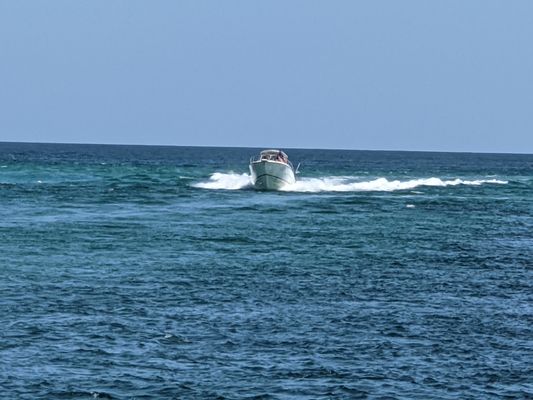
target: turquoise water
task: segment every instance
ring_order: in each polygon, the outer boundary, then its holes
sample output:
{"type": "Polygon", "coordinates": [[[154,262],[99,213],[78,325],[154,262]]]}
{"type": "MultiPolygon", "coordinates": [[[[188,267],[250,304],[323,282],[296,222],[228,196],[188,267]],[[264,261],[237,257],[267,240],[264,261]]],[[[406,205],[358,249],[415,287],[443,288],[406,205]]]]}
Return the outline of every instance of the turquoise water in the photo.
{"type": "Polygon", "coordinates": [[[298,184],[282,192],[257,192],[250,188],[246,162],[259,149],[29,144],[0,143],[0,387],[4,398],[88,399],[92,398],[271,399],[404,398],[437,399],[478,398],[532,398],[533,305],[533,155],[515,155],[305,150],[286,150],[294,164],[302,163],[298,184]]]}

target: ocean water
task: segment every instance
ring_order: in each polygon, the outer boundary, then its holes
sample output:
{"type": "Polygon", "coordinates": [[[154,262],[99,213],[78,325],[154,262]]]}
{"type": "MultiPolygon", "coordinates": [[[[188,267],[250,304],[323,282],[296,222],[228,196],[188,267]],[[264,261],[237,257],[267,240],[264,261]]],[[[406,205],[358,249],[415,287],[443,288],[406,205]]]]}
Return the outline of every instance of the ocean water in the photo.
{"type": "Polygon", "coordinates": [[[258,192],[249,187],[248,161],[259,149],[35,144],[0,143],[0,397],[8,399],[171,399],[450,399],[533,398],[533,155],[307,150],[285,149],[294,164],[301,163],[298,183],[279,192],[258,192]]]}

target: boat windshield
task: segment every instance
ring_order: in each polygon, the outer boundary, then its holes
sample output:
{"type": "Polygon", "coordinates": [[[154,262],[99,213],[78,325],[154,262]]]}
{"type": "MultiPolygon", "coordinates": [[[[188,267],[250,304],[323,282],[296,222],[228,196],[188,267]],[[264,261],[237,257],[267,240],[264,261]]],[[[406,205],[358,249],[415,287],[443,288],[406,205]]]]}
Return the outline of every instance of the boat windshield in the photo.
{"type": "Polygon", "coordinates": [[[251,163],[263,161],[272,161],[281,162],[288,165],[294,170],[292,163],[289,160],[287,154],[280,150],[271,149],[269,150],[264,150],[260,152],[259,156],[251,157],[250,161],[251,163]]]}
{"type": "Polygon", "coordinates": [[[260,159],[263,160],[279,161],[280,162],[288,163],[288,157],[283,151],[279,150],[265,150],[260,153],[260,159]]]}

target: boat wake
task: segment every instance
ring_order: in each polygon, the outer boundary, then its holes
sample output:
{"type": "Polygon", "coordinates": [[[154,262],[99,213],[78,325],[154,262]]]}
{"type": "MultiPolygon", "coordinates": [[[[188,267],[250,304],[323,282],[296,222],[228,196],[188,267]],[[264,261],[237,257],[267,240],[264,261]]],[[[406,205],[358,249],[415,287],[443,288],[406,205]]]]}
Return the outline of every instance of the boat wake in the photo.
{"type": "Polygon", "coordinates": [[[196,183],[192,185],[193,187],[207,189],[217,189],[234,190],[243,189],[248,187],[252,187],[251,175],[245,173],[241,174],[231,173],[218,173],[218,172],[211,175],[208,181],[196,183]]]}
{"type": "Polygon", "coordinates": [[[397,180],[390,181],[385,178],[379,178],[368,181],[354,181],[347,177],[330,177],[328,178],[310,178],[301,180],[292,185],[283,188],[282,190],[300,192],[320,192],[325,191],[340,192],[363,191],[392,191],[412,189],[421,186],[443,187],[447,186],[466,185],[474,185],[476,186],[488,183],[491,184],[505,184],[508,182],[494,179],[486,180],[464,180],[460,179],[448,180],[443,180],[435,177],[429,178],[415,179],[403,181],[397,180]]]}
{"type": "MultiPolygon", "coordinates": [[[[300,178],[296,183],[283,187],[281,191],[292,192],[345,192],[368,191],[392,191],[413,189],[420,186],[437,187],[441,187],[463,185],[470,185],[477,186],[485,184],[507,184],[507,181],[495,179],[464,180],[462,179],[444,180],[435,177],[407,180],[403,181],[397,180],[389,180],[385,178],[379,178],[367,181],[356,181],[354,177],[324,177],[322,178],[300,178]]],[[[206,189],[216,189],[235,190],[244,189],[252,187],[251,178],[249,174],[223,173],[213,173],[208,181],[196,183],[194,187],[206,189]]]]}

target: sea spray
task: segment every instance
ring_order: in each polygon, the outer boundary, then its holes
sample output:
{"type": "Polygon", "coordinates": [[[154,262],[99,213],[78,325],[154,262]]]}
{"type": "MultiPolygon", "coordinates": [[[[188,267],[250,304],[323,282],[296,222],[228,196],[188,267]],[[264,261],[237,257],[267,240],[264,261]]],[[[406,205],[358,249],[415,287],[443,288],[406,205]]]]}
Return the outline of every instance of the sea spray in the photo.
{"type": "MultiPolygon", "coordinates": [[[[464,180],[458,178],[450,180],[444,180],[436,177],[415,179],[403,181],[397,180],[389,180],[383,177],[367,181],[354,181],[355,178],[343,176],[342,177],[330,176],[319,178],[301,178],[296,183],[283,187],[281,191],[292,192],[345,192],[368,191],[394,191],[411,189],[422,186],[437,187],[464,185],[478,186],[484,184],[507,184],[507,181],[495,179],[464,180]]],[[[217,172],[211,175],[208,181],[196,183],[192,186],[199,188],[208,189],[216,189],[235,190],[252,187],[251,179],[248,174],[224,173],[217,172]]]]}
{"type": "Polygon", "coordinates": [[[392,191],[412,189],[421,186],[427,186],[440,187],[462,185],[471,185],[478,186],[484,184],[505,184],[508,182],[494,179],[486,180],[465,180],[459,179],[447,180],[443,180],[439,178],[432,177],[430,178],[414,179],[405,181],[395,180],[390,181],[385,178],[378,178],[370,181],[354,182],[347,178],[342,179],[330,178],[304,178],[292,185],[285,186],[282,190],[286,191],[303,192],[321,192],[325,191],[334,192],[371,191],[392,191]]]}
{"type": "Polygon", "coordinates": [[[244,174],[228,173],[218,173],[218,172],[211,175],[208,181],[196,183],[191,186],[206,189],[220,189],[233,190],[242,189],[251,186],[252,184],[250,175],[243,173],[244,174]]]}

